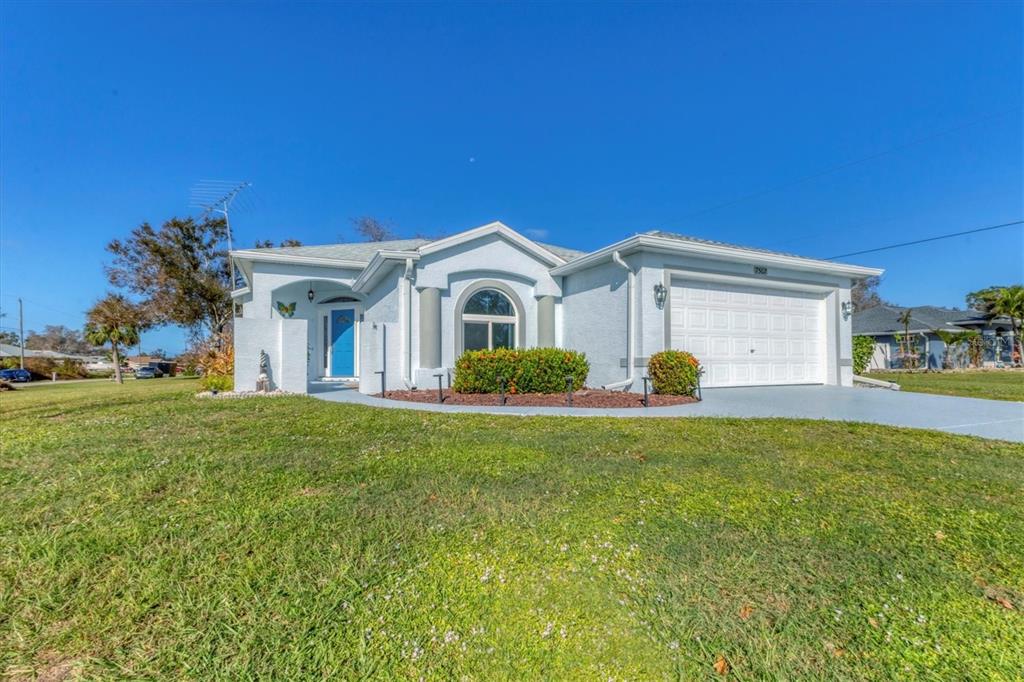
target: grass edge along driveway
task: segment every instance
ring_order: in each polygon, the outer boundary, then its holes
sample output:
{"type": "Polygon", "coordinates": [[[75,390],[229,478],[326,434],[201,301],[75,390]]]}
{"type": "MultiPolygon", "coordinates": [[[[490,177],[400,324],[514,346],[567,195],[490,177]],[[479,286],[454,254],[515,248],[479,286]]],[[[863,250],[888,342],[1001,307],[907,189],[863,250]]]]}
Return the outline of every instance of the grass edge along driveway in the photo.
{"type": "Polygon", "coordinates": [[[279,678],[688,679],[701,678],[878,679],[904,678],[1013,679],[1024,667],[1024,446],[937,433],[835,422],[716,419],[657,420],[536,418],[434,414],[339,405],[305,398],[199,401],[190,381],[159,380],[126,385],[56,386],[0,395],[0,670],[10,675],[66,674],[118,678],[279,678]]]}
{"type": "Polygon", "coordinates": [[[1009,401],[1024,401],[1024,370],[980,370],[976,371],[914,372],[870,372],[867,377],[897,383],[905,391],[1009,401]]]}

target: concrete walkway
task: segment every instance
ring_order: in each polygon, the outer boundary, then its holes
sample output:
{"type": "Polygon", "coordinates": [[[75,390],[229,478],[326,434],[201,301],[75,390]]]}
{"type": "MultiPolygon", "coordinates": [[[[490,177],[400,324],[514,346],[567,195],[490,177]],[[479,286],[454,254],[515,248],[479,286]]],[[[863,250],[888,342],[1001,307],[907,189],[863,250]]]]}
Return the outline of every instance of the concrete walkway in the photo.
{"type": "Polygon", "coordinates": [[[402,402],[371,397],[335,384],[317,383],[311,385],[311,395],[324,400],[381,407],[444,412],[461,412],[498,414],[627,417],[783,417],[865,422],[896,426],[931,429],[954,433],[1024,442],[1024,403],[944,396],[866,388],[846,388],[831,386],[791,386],[705,389],[701,403],[665,407],[605,409],[592,408],[440,405],[436,403],[402,402]]]}

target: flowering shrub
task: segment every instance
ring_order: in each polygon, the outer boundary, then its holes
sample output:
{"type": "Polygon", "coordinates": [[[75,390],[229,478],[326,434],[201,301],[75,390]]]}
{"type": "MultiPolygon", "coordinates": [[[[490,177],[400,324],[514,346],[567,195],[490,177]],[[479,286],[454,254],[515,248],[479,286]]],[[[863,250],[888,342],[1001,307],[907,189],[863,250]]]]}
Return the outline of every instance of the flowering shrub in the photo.
{"type": "Polygon", "coordinates": [[[651,378],[655,392],[663,394],[692,396],[696,394],[699,378],[703,371],[696,357],[687,351],[666,350],[653,354],[648,364],[648,373],[651,378]]]}
{"type": "Polygon", "coordinates": [[[463,393],[495,393],[500,391],[500,378],[505,378],[507,393],[558,393],[566,390],[566,376],[573,376],[573,389],[577,390],[583,387],[589,372],[589,363],[582,352],[554,348],[508,349],[501,348],[492,350],[467,351],[456,361],[453,390],[463,393]]]}

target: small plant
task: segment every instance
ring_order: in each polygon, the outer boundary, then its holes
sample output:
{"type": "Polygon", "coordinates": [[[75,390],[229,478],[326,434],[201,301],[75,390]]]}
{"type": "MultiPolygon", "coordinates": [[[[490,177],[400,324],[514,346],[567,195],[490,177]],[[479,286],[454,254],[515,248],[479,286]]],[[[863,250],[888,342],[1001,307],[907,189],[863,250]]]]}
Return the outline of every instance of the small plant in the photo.
{"type": "Polygon", "coordinates": [[[695,396],[699,382],[699,378],[703,371],[697,358],[688,352],[676,350],[666,350],[653,354],[648,364],[648,373],[651,378],[655,392],[660,394],[695,396]]]}
{"type": "Polygon", "coordinates": [[[228,375],[207,375],[202,378],[200,382],[201,387],[211,392],[216,393],[223,391],[229,391],[233,389],[233,377],[228,375]]]}
{"type": "Polygon", "coordinates": [[[501,379],[505,379],[505,389],[508,394],[527,393],[558,393],[566,391],[566,376],[573,377],[573,391],[582,388],[589,373],[589,363],[583,353],[556,348],[509,349],[499,348],[492,350],[466,351],[456,362],[453,389],[461,393],[498,393],[501,389],[501,379]]]}
{"type": "Polygon", "coordinates": [[[854,374],[861,375],[868,369],[871,358],[874,352],[874,338],[866,336],[855,336],[853,339],[853,345],[852,349],[853,357],[854,374]]]}

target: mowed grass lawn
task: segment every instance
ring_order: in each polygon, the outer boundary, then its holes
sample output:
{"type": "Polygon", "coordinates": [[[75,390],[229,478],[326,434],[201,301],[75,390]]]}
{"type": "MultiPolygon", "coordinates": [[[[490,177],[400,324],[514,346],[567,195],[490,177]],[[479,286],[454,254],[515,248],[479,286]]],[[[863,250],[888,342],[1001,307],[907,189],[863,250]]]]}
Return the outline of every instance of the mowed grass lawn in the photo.
{"type": "Polygon", "coordinates": [[[994,371],[935,372],[921,373],[897,373],[871,372],[866,376],[900,384],[902,390],[916,392],[1013,401],[1024,401],[1024,370],[1002,370],[994,371]]]}
{"type": "Polygon", "coordinates": [[[1024,446],[928,432],[813,421],[562,419],[433,414],[338,405],[304,398],[197,401],[191,380],[166,380],[37,388],[0,395],[0,671],[14,677],[77,675],[89,678],[664,679],[730,679],[1020,679],[1024,666],[1024,446]]]}

